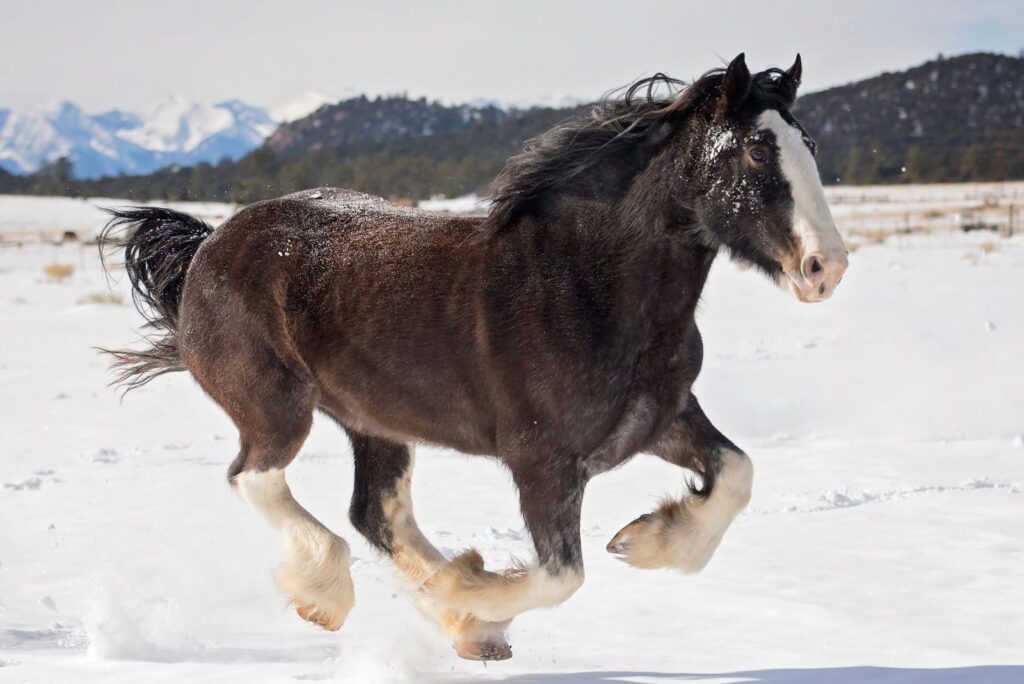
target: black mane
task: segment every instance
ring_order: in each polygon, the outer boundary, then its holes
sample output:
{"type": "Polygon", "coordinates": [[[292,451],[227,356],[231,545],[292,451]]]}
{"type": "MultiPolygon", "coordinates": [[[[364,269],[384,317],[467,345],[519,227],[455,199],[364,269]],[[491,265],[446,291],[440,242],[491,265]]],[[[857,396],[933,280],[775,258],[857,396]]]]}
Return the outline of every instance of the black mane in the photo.
{"type": "MultiPolygon", "coordinates": [[[[661,73],[640,79],[623,90],[614,91],[586,109],[526,143],[522,152],[510,158],[490,187],[492,206],[482,230],[492,234],[507,228],[534,206],[547,193],[566,187],[572,181],[601,162],[625,151],[645,150],[649,158],[658,149],[649,143],[664,141],[674,124],[684,121],[706,101],[719,93],[725,70],[715,68],[689,84],[661,73]]],[[[751,97],[769,101],[776,106],[790,107],[797,85],[782,69],[770,68],[753,76],[751,97]]]]}

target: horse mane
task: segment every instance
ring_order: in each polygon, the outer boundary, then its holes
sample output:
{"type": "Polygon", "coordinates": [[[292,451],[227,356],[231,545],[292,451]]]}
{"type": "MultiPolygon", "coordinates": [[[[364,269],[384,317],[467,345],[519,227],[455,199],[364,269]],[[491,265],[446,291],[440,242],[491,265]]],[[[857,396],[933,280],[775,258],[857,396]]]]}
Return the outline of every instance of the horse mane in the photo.
{"type": "MultiPolygon", "coordinates": [[[[577,178],[617,152],[636,149],[646,142],[666,140],[668,130],[662,124],[677,124],[692,115],[707,98],[718,95],[726,69],[713,69],[690,83],[659,73],[638,80],[625,88],[612,91],[582,112],[569,118],[542,134],[527,141],[522,152],[510,158],[493,182],[489,194],[493,205],[481,230],[490,235],[508,228],[548,193],[564,188],[577,178]]],[[[751,94],[787,106],[791,105],[797,84],[781,69],[771,68],[752,76],[751,94]]]]}

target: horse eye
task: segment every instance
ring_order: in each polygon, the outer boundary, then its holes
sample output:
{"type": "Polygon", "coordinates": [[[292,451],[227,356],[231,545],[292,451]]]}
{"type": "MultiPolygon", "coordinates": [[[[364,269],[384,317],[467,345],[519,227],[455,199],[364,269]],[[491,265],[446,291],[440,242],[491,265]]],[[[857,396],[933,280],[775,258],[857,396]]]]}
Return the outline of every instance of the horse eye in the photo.
{"type": "Polygon", "coordinates": [[[755,161],[759,163],[766,163],[768,159],[768,154],[767,150],[763,147],[758,146],[756,147],[752,147],[749,152],[751,158],[755,161]]]}

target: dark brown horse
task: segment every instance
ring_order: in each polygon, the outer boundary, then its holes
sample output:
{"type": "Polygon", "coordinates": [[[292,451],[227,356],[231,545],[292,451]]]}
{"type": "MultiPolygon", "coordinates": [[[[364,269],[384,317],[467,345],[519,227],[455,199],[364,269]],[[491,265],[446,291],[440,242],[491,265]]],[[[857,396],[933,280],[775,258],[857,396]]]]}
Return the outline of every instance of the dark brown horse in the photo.
{"type": "Polygon", "coordinates": [[[336,420],[351,438],[356,466],[350,520],[375,547],[390,556],[415,587],[421,608],[453,636],[460,656],[485,660],[511,656],[503,630],[520,612],[565,601],[584,578],[579,528],[581,503],[587,481],[644,451],[696,474],[687,495],[625,525],[607,549],[636,567],[701,570],[752,491],[750,459],[711,424],[690,390],[701,366],[702,345],[693,315],[709,270],[720,247],[788,286],[802,302],[829,298],[848,264],[812,160],[814,144],[789,113],[800,80],[801,64],[751,75],[741,54],[724,70],[711,72],[688,86],[658,74],[532,140],[496,179],[489,216],[469,218],[410,211],[357,192],[323,188],[250,205],[217,229],[169,209],[139,208],[115,212],[107,232],[128,225],[126,266],[141,310],[155,331],[148,349],[115,352],[122,382],[133,388],[164,372],[187,369],[239,428],[241,449],[228,474],[233,487],[282,534],[288,550],[277,580],[303,618],[338,630],[354,604],[348,545],[293,500],[284,471],[298,452],[318,410],[336,420]],[[410,488],[414,443],[436,444],[499,459],[512,473],[538,557],[533,565],[494,572],[473,549],[447,559],[423,536],[413,515],[410,488]]]}

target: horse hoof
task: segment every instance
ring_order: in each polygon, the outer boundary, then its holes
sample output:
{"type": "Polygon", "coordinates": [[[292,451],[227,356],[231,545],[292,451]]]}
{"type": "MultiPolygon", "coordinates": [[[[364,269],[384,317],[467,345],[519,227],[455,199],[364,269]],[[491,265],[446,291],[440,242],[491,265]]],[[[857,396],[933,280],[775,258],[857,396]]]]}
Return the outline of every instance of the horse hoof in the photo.
{"type": "Polygon", "coordinates": [[[513,656],[510,645],[502,639],[489,639],[482,641],[463,640],[455,642],[454,647],[460,657],[468,660],[481,661],[500,661],[509,659],[513,656]]]}
{"type": "Polygon", "coordinates": [[[653,516],[650,514],[644,514],[633,521],[621,529],[606,546],[606,550],[610,553],[619,556],[627,556],[629,552],[631,544],[648,522],[653,516]]]}
{"type": "Polygon", "coordinates": [[[298,604],[296,607],[296,613],[304,620],[320,627],[328,631],[338,631],[344,622],[346,615],[340,615],[330,616],[312,604],[298,604]]]}

